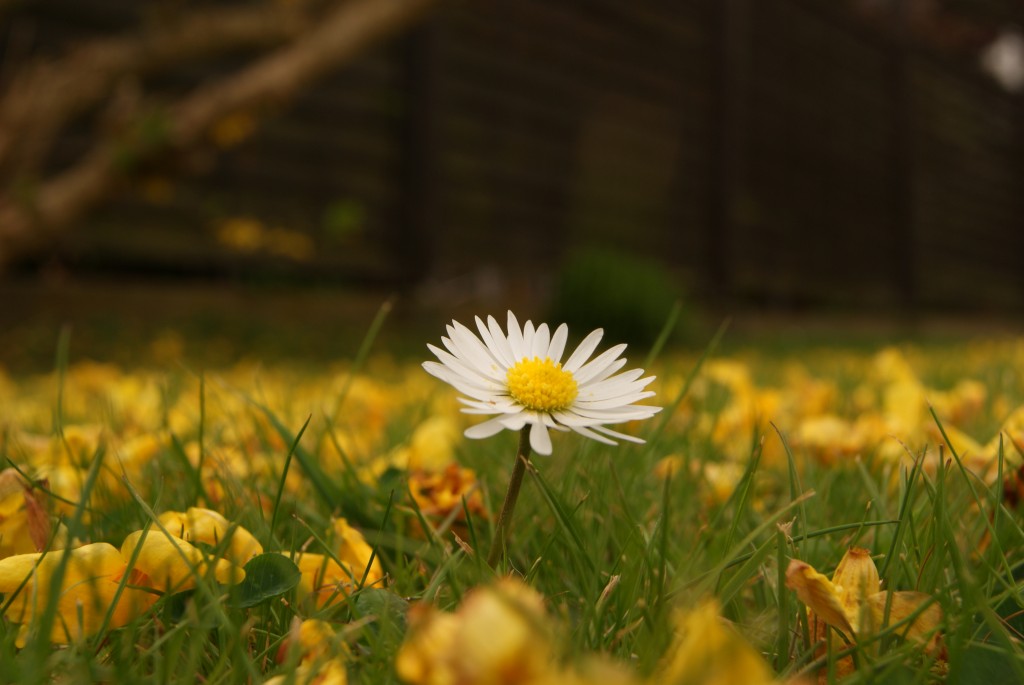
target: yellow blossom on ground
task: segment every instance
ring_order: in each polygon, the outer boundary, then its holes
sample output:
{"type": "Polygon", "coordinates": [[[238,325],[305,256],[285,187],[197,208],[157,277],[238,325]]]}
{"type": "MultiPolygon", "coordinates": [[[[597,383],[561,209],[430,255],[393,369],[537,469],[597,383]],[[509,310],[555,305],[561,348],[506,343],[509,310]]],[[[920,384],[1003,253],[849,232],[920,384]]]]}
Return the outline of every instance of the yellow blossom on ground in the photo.
{"type": "Polygon", "coordinates": [[[233,525],[219,513],[206,508],[192,507],[185,512],[167,511],[159,516],[159,523],[172,534],[191,543],[200,542],[214,547],[219,546],[230,537],[230,541],[224,552],[224,558],[240,566],[244,566],[251,558],[263,552],[263,547],[248,530],[240,526],[233,525]]]}
{"type": "Polygon", "coordinates": [[[468,535],[466,517],[467,513],[483,517],[487,515],[474,470],[451,464],[441,472],[433,472],[420,470],[410,473],[408,484],[409,491],[417,507],[426,519],[436,525],[448,519],[455,533],[464,539],[468,535]]]}
{"type": "Polygon", "coordinates": [[[680,472],[683,467],[685,460],[683,456],[678,454],[670,454],[660,459],[653,467],[652,472],[656,477],[662,480],[676,477],[680,472]]]}
{"type": "MultiPolygon", "coordinates": [[[[294,683],[316,683],[316,685],[346,685],[347,681],[346,663],[349,656],[349,651],[346,645],[340,642],[333,628],[325,621],[317,619],[308,619],[301,622],[297,617],[293,622],[288,635],[278,652],[278,661],[282,663],[288,659],[288,653],[294,644],[300,649],[299,664],[294,675],[294,683]]],[[[290,681],[287,673],[270,678],[266,683],[282,685],[290,681]]]]}
{"type": "Polygon", "coordinates": [[[412,605],[408,614],[408,630],[402,646],[396,657],[395,669],[400,679],[412,685],[448,685],[456,682],[455,666],[450,662],[454,649],[455,637],[459,627],[459,619],[453,614],[441,611],[426,603],[412,605]]]}
{"type": "Polygon", "coordinates": [[[415,428],[407,446],[395,460],[395,465],[412,470],[440,471],[454,462],[454,448],[463,440],[460,428],[450,416],[434,416],[421,423],[415,428]]]}
{"type": "Polygon", "coordinates": [[[985,450],[987,454],[995,456],[998,452],[1000,436],[1003,436],[1004,450],[1004,455],[1009,456],[1014,452],[1014,448],[1020,453],[1024,453],[1024,406],[1020,406],[1011,412],[1004,421],[999,431],[986,446],[985,450]]]}
{"type": "Polygon", "coordinates": [[[721,617],[717,602],[709,601],[690,611],[676,613],[676,633],[652,681],[661,685],[683,684],[702,685],[766,685],[776,682],[768,666],[763,659],[735,630],[731,629],[721,617]]]}
{"type": "Polygon", "coordinates": [[[946,392],[934,392],[929,395],[929,402],[944,421],[957,425],[961,425],[979,415],[983,408],[988,396],[988,391],[985,385],[974,379],[962,379],[955,384],[953,388],[946,392]]]}
{"type": "Polygon", "coordinates": [[[147,531],[137,531],[128,535],[122,543],[121,552],[125,559],[130,559],[141,541],[141,546],[134,569],[147,577],[139,582],[161,592],[178,592],[195,587],[197,578],[208,577],[211,561],[213,565],[212,577],[221,583],[239,583],[245,578],[245,571],[226,559],[211,559],[209,555],[184,540],[166,534],[154,527],[147,531]]]}
{"type": "Polygon", "coordinates": [[[272,677],[265,681],[263,685],[348,685],[346,665],[338,660],[330,660],[322,663],[300,664],[293,674],[284,674],[272,677]]]}
{"type": "Polygon", "coordinates": [[[44,490],[48,484],[44,481],[30,485],[15,468],[0,470],[0,559],[13,555],[44,551],[48,549],[61,549],[66,545],[67,531],[65,525],[50,515],[47,505],[50,499],[44,490]]]}
{"type": "MultiPolygon", "coordinates": [[[[441,472],[454,463],[455,455],[455,446],[462,441],[461,429],[451,416],[435,415],[422,422],[414,429],[408,442],[400,445],[389,451],[359,464],[358,474],[362,481],[369,484],[375,483],[385,471],[391,468],[432,473],[441,472]]],[[[330,436],[329,452],[359,453],[363,449],[355,445],[351,436],[334,434],[330,436]]]]}
{"type": "Polygon", "coordinates": [[[453,683],[472,683],[476,685],[520,685],[554,681],[544,680],[558,671],[553,661],[551,637],[543,599],[538,593],[514,578],[504,578],[493,585],[476,588],[466,596],[453,615],[425,606],[419,606],[410,611],[410,627],[396,660],[396,671],[400,678],[411,685],[445,685],[453,683]]]}
{"type": "Polygon", "coordinates": [[[44,535],[43,545],[39,544],[39,535],[33,535],[29,502],[31,494],[27,484],[15,468],[10,468],[0,471],[0,559],[16,554],[22,554],[41,551],[46,541],[44,535]]]}
{"type": "Polygon", "coordinates": [[[300,571],[301,575],[297,593],[299,600],[312,596],[320,608],[346,596],[359,586],[365,575],[365,586],[379,584],[383,577],[383,572],[373,550],[359,531],[349,526],[345,519],[339,517],[331,524],[334,536],[333,555],[305,552],[295,554],[293,559],[300,571]]]}
{"type": "Polygon", "coordinates": [[[123,440],[120,444],[115,446],[116,463],[120,471],[127,474],[130,480],[137,480],[136,476],[140,473],[142,468],[149,464],[161,450],[165,449],[169,442],[168,435],[148,432],[140,435],[131,436],[123,440]]]}
{"type": "MultiPolygon", "coordinates": [[[[335,652],[339,651],[339,644],[336,633],[328,622],[318,619],[307,619],[300,622],[296,620],[293,624],[289,639],[297,642],[301,652],[301,661],[307,661],[321,660],[333,656],[335,652]]],[[[347,655],[348,650],[344,643],[340,643],[340,650],[347,655]]]]}
{"type": "Polygon", "coordinates": [[[533,685],[640,685],[641,681],[638,676],[625,666],[599,656],[591,655],[582,659],[580,663],[558,670],[553,669],[539,678],[533,685]]]}
{"type": "Polygon", "coordinates": [[[324,607],[346,596],[357,587],[362,576],[362,570],[340,566],[329,555],[305,552],[296,554],[293,559],[301,574],[296,598],[300,601],[312,595],[318,607],[324,607]]]}
{"type": "MultiPolygon", "coordinates": [[[[890,592],[882,591],[878,572],[869,552],[864,549],[853,547],[847,551],[830,580],[807,563],[796,559],[791,560],[786,573],[786,584],[811,611],[811,638],[820,643],[825,637],[827,626],[840,630],[850,645],[877,633],[886,625],[898,624],[916,615],[912,621],[896,630],[896,634],[923,645],[928,652],[936,652],[941,644],[938,629],[942,619],[941,609],[924,593],[908,591],[890,592]],[[888,604],[888,616],[884,613],[888,604]]],[[[841,675],[851,673],[855,665],[851,657],[845,657],[837,663],[837,672],[841,675]]],[[[824,645],[818,651],[824,654],[824,645]]]]}
{"type": "Polygon", "coordinates": [[[926,395],[925,389],[917,379],[897,381],[889,384],[884,388],[882,408],[883,413],[889,421],[894,433],[900,435],[910,435],[920,427],[928,415],[926,395]]]}
{"type": "Polygon", "coordinates": [[[850,440],[853,435],[853,428],[850,422],[833,414],[824,414],[807,418],[801,422],[792,438],[792,447],[805,449],[819,461],[825,464],[833,464],[842,459],[852,457],[860,451],[860,445],[850,440]]]}
{"type": "Polygon", "coordinates": [[[17,645],[23,646],[31,629],[34,617],[42,612],[49,602],[56,601],[57,615],[49,637],[52,642],[64,643],[94,634],[102,625],[110,610],[109,628],[121,627],[150,608],[156,599],[156,595],[129,585],[124,587],[116,604],[114,598],[127,567],[125,559],[115,546],[105,543],[95,543],[67,550],[16,555],[0,560],[0,594],[10,601],[5,615],[8,620],[21,625],[17,645]],[[58,587],[56,573],[66,554],[67,560],[62,579],[58,587]],[[56,591],[58,596],[55,601],[51,593],[56,591]]]}
{"type": "Polygon", "coordinates": [[[348,525],[345,518],[336,518],[333,522],[332,527],[335,537],[334,551],[339,560],[351,568],[359,570],[360,576],[369,567],[366,583],[373,584],[380,580],[383,576],[379,560],[374,554],[372,548],[359,531],[348,525]]]}

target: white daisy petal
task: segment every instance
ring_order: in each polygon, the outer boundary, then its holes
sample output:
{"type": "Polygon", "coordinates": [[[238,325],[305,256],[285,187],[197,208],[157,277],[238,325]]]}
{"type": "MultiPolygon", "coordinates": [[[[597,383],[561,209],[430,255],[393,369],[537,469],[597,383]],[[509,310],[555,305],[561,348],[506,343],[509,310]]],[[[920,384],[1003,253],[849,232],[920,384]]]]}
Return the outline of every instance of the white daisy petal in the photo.
{"type": "Polygon", "coordinates": [[[487,326],[499,354],[503,357],[507,364],[507,367],[511,367],[517,360],[506,336],[493,316],[488,316],[487,326]]]}
{"type": "Polygon", "coordinates": [[[523,347],[525,356],[531,358],[534,356],[532,351],[534,338],[536,333],[534,325],[531,320],[527,320],[523,328],[523,347]]]}
{"type": "Polygon", "coordinates": [[[504,380],[505,373],[500,367],[495,357],[472,331],[463,325],[456,322],[455,337],[451,340],[462,352],[464,356],[482,373],[497,380],[504,380]]]}
{"type": "Polygon", "coordinates": [[[619,432],[600,426],[596,426],[593,430],[605,435],[623,440],[633,442],[639,444],[644,444],[645,440],[641,438],[619,432]]]}
{"type": "Polygon", "coordinates": [[[583,365],[596,348],[603,336],[603,329],[599,328],[589,334],[578,346],[563,366],[565,370],[573,373],[583,365]]]}
{"type": "Polygon", "coordinates": [[[541,324],[536,330],[531,348],[531,357],[535,357],[542,360],[546,358],[550,341],[550,334],[547,324],[541,324]]]}
{"type": "Polygon", "coordinates": [[[600,423],[621,423],[626,421],[647,419],[660,411],[661,407],[651,407],[643,405],[634,405],[621,408],[592,410],[581,407],[573,407],[571,413],[587,421],[587,425],[594,425],[600,423]]]}
{"type": "Polygon", "coordinates": [[[495,397],[494,393],[486,390],[482,390],[473,386],[461,382],[457,377],[453,378],[450,373],[446,376],[434,372],[435,377],[448,383],[457,390],[465,395],[480,401],[487,401],[495,397]]]}
{"type": "Polygon", "coordinates": [[[541,423],[534,423],[531,427],[529,436],[530,440],[530,444],[533,451],[541,455],[550,455],[552,451],[552,445],[547,427],[541,423]]]}
{"type": "Polygon", "coordinates": [[[654,392],[648,391],[629,395],[585,402],[577,402],[575,406],[588,409],[605,409],[628,405],[647,398],[653,396],[654,392]]]}
{"type": "Polygon", "coordinates": [[[574,412],[554,412],[551,417],[561,425],[572,427],[579,426],[591,425],[594,420],[579,416],[579,415],[574,412]]]}
{"type": "Polygon", "coordinates": [[[522,331],[514,314],[510,311],[508,312],[507,335],[507,339],[513,353],[513,357],[516,362],[520,361],[527,355],[527,351],[525,347],[522,331]]]}
{"type": "Polygon", "coordinates": [[[617,445],[614,441],[586,427],[582,426],[572,426],[571,429],[579,434],[599,442],[611,445],[617,445]]]}
{"type": "Polygon", "coordinates": [[[621,344],[613,347],[606,351],[583,366],[577,371],[573,372],[574,377],[580,385],[584,384],[601,373],[606,371],[608,367],[618,362],[618,356],[626,349],[626,344],[621,344]]]}
{"type": "MultiPolygon", "coordinates": [[[[454,330],[450,331],[450,336],[442,336],[441,340],[445,348],[453,355],[457,356],[461,356],[461,353],[457,346],[452,342],[451,338],[454,334],[454,330]]],[[[428,345],[429,348],[433,346],[428,345]]]]}
{"type": "Polygon", "coordinates": [[[489,331],[478,315],[474,320],[477,326],[477,332],[473,335],[477,335],[484,345],[492,355],[495,355],[495,345],[492,339],[489,331]]]}
{"type": "MultiPolygon", "coordinates": [[[[458,360],[462,366],[473,370],[476,374],[487,377],[493,375],[488,372],[489,363],[484,360],[483,364],[475,355],[467,354],[459,345],[455,340],[460,336],[453,330],[451,338],[447,337],[442,337],[442,342],[450,355],[458,360]]],[[[432,350],[436,356],[441,357],[436,348],[432,350]]]]}
{"type": "Polygon", "coordinates": [[[568,335],[568,327],[563,322],[555,331],[552,336],[550,344],[545,356],[549,357],[554,363],[559,363],[563,354],[568,335]]]}
{"type": "Polygon", "coordinates": [[[444,381],[449,382],[453,379],[458,381],[463,385],[472,387],[481,392],[492,392],[492,386],[488,384],[487,380],[472,372],[466,371],[459,364],[456,359],[450,363],[457,365],[454,367],[447,365],[449,364],[429,361],[423,363],[423,367],[427,372],[444,381]]]}
{"type": "Polygon", "coordinates": [[[580,395],[606,396],[618,394],[624,394],[623,391],[630,388],[641,389],[647,385],[649,381],[638,381],[637,378],[643,373],[643,369],[637,369],[600,381],[590,381],[580,389],[580,395]]]}
{"type": "Polygon", "coordinates": [[[510,430],[516,431],[520,430],[528,423],[532,422],[529,414],[521,411],[514,414],[507,414],[499,418],[499,419],[504,427],[510,430]]]}
{"type": "Polygon", "coordinates": [[[493,335],[493,331],[477,316],[475,321],[484,344],[490,352],[498,361],[505,373],[514,363],[511,353],[504,336],[499,329],[497,338],[493,335]]]}
{"type": "Polygon", "coordinates": [[[461,397],[460,396],[459,400],[464,406],[461,411],[468,414],[504,414],[518,411],[518,408],[513,405],[500,403],[496,401],[480,400],[473,400],[461,397]]]}
{"type": "Polygon", "coordinates": [[[662,408],[635,404],[655,394],[645,389],[654,377],[643,378],[643,369],[635,369],[619,373],[627,361],[620,356],[627,346],[619,344],[590,360],[604,333],[599,329],[588,334],[564,364],[560,365],[568,336],[568,327],[562,323],[553,332],[545,322],[535,326],[529,319],[522,328],[513,313],[509,310],[507,332],[503,331],[492,315],[485,321],[475,316],[476,332],[456,321],[446,326],[447,335],[440,338],[444,348],[427,345],[438,361],[423,361],[424,370],[456,389],[464,413],[493,417],[468,429],[464,434],[471,439],[489,437],[503,430],[520,431],[529,426],[530,447],[539,454],[551,454],[552,446],[549,430],[574,431],[584,437],[607,444],[616,444],[615,438],[639,443],[641,439],[611,430],[608,425],[650,418],[662,408]]]}
{"type": "Polygon", "coordinates": [[[499,417],[470,427],[464,433],[465,436],[472,439],[480,439],[490,437],[498,433],[506,427],[501,422],[499,417]]]}
{"type": "Polygon", "coordinates": [[[474,366],[468,364],[461,358],[439,349],[432,346],[428,346],[443,365],[464,380],[480,387],[498,390],[504,388],[504,383],[493,378],[487,376],[476,370],[474,366]]]}
{"type": "Polygon", "coordinates": [[[486,400],[474,400],[462,397],[456,399],[463,405],[480,409],[491,409],[502,412],[509,411],[519,411],[518,407],[507,398],[500,397],[496,397],[486,400]]]}
{"type": "Polygon", "coordinates": [[[624,358],[620,358],[608,365],[604,370],[590,378],[582,385],[589,388],[593,384],[599,383],[610,377],[621,369],[625,365],[627,360],[624,358]]]}

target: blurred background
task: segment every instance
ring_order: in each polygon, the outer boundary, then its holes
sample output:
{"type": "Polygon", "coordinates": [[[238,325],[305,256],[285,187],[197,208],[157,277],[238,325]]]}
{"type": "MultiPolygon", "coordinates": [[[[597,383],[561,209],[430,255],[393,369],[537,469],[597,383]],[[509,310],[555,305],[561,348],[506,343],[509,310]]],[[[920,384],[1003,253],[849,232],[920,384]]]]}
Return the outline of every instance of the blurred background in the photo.
{"type": "Polygon", "coordinates": [[[450,0],[0,0],[0,360],[13,365],[51,359],[58,326],[73,324],[79,347],[98,357],[127,341],[173,350],[202,335],[206,350],[229,359],[258,344],[293,354],[339,354],[362,335],[381,302],[391,297],[398,318],[436,333],[451,316],[516,310],[585,327],[602,325],[618,336],[649,345],[677,300],[683,304],[682,335],[700,339],[707,322],[779,320],[800,328],[838,320],[902,327],[950,317],[965,327],[1015,328],[1024,305],[1024,0],[564,0],[450,0]]]}

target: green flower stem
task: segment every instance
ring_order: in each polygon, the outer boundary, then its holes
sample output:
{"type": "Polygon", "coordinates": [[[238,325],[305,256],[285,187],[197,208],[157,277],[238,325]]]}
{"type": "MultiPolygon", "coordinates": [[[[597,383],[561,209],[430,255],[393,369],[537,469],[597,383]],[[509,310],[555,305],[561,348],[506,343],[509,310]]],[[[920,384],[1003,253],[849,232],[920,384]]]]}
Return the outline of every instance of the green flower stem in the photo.
{"type": "Polygon", "coordinates": [[[530,456],[529,433],[531,426],[527,425],[521,429],[518,449],[516,458],[505,499],[500,512],[494,538],[487,560],[488,566],[495,567],[501,557],[504,550],[509,526],[516,504],[524,475],[530,456]]]}

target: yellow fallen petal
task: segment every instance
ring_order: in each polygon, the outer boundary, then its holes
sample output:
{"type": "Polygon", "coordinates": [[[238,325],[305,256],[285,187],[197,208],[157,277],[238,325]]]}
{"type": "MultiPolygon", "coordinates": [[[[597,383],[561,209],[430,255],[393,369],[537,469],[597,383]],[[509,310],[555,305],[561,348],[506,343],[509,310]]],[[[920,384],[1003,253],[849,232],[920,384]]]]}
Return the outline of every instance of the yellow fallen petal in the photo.
{"type": "Polygon", "coordinates": [[[832,583],[838,594],[840,603],[849,622],[855,633],[859,633],[862,629],[860,622],[861,608],[866,598],[880,591],[880,581],[877,568],[868,550],[856,547],[852,547],[847,551],[833,574],[832,583]]]}
{"type": "MultiPolygon", "coordinates": [[[[148,576],[147,585],[157,590],[177,592],[195,587],[196,576],[208,576],[208,557],[201,550],[182,540],[168,536],[158,530],[148,530],[134,568],[148,576]]],[[[213,575],[217,581],[223,583],[239,583],[245,576],[245,570],[224,559],[215,559],[213,575]]],[[[131,558],[145,531],[136,531],[125,538],[121,548],[121,554],[125,562],[131,558]]]]}
{"type": "Polygon", "coordinates": [[[338,559],[350,570],[356,581],[360,581],[366,572],[366,584],[371,585],[377,582],[384,576],[378,558],[373,554],[373,550],[359,531],[349,526],[345,518],[336,518],[333,523],[333,529],[335,536],[335,552],[338,559]]]}
{"type": "Polygon", "coordinates": [[[909,624],[896,629],[897,634],[925,646],[928,651],[935,649],[939,644],[941,637],[938,631],[939,625],[942,620],[942,612],[940,606],[928,594],[913,591],[879,592],[867,598],[875,626],[882,627],[887,600],[890,605],[887,625],[898,624],[917,614],[909,624]]]}
{"type": "Polygon", "coordinates": [[[454,614],[444,613],[424,604],[413,605],[408,614],[409,629],[395,662],[396,673],[408,685],[454,685],[460,683],[479,685],[519,685],[548,683],[543,677],[553,672],[551,621],[545,611],[543,598],[536,591],[515,578],[504,578],[492,585],[478,587],[469,592],[454,614]]]}
{"type": "MultiPolygon", "coordinates": [[[[10,556],[42,551],[48,547],[58,549],[63,547],[63,540],[55,539],[53,522],[45,505],[45,495],[41,490],[33,488],[13,467],[0,471],[0,559],[10,556]]],[[[64,529],[58,525],[58,534],[64,529]]]]}
{"type": "Polygon", "coordinates": [[[313,663],[299,665],[293,674],[284,674],[273,677],[265,681],[264,685],[284,685],[289,682],[298,685],[347,685],[347,670],[344,661],[334,659],[318,665],[313,663]]]}
{"type": "Polygon", "coordinates": [[[13,556],[0,561],[0,592],[7,596],[18,591],[11,601],[5,615],[11,621],[22,624],[17,644],[23,646],[34,617],[52,601],[56,602],[56,620],[50,632],[50,641],[63,643],[95,633],[102,625],[106,615],[110,612],[109,629],[123,626],[151,606],[155,599],[150,593],[129,587],[124,588],[116,605],[111,609],[126,564],[116,548],[106,543],[96,543],[65,551],[52,551],[44,555],[37,553],[13,556]],[[57,585],[55,575],[66,553],[67,558],[61,583],[57,585]]]}
{"type": "Polygon", "coordinates": [[[796,592],[799,599],[806,605],[822,620],[852,637],[853,631],[837,590],[830,580],[807,563],[793,558],[786,571],[786,586],[796,592]]]}
{"type": "Polygon", "coordinates": [[[172,534],[191,543],[200,542],[215,547],[221,545],[227,537],[231,537],[224,551],[225,558],[239,565],[244,565],[253,557],[263,552],[263,547],[248,530],[240,526],[232,527],[231,523],[218,512],[206,508],[192,507],[185,512],[167,511],[159,517],[160,523],[172,534]]]}
{"type": "Polygon", "coordinates": [[[288,658],[290,651],[297,646],[300,655],[299,662],[303,664],[323,662],[331,658],[341,659],[350,657],[350,651],[346,643],[341,640],[330,623],[320,619],[312,619],[300,620],[295,616],[287,635],[278,649],[277,658],[278,663],[284,663],[288,658]]]}
{"type": "MultiPolygon", "coordinates": [[[[19,494],[24,490],[26,483],[17,470],[13,468],[8,468],[0,471],[0,503],[6,501],[13,495],[19,494]]],[[[0,506],[0,515],[6,516],[14,512],[18,507],[15,500],[9,500],[16,503],[13,507],[8,507],[0,506]]]]}
{"type": "Polygon", "coordinates": [[[420,469],[432,471],[441,471],[454,461],[454,447],[462,438],[461,430],[452,418],[444,416],[433,416],[417,426],[411,437],[406,467],[411,470],[420,469]]]}
{"type": "MultiPolygon", "coordinates": [[[[352,569],[338,564],[330,556],[314,553],[297,554],[293,559],[299,569],[301,576],[297,592],[297,598],[300,602],[309,596],[313,596],[318,606],[323,607],[345,597],[356,587],[362,576],[362,569],[352,569]]],[[[282,554],[290,556],[287,552],[282,554]]]]}
{"type": "Polygon", "coordinates": [[[688,612],[675,615],[676,629],[675,635],[651,683],[684,683],[697,682],[707,685],[729,685],[735,683],[747,685],[765,685],[775,682],[767,665],[759,654],[738,633],[729,629],[721,617],[718,602],[710,601],[688,612]]]}
{"type": "MultiPolygon", "coordinates": [[[[5,517],[0,514],[0,559],[14,555],[22,555],[38,551],[31,534],[26,514],[24,510],[17,512],[13,515],[5,517]]],[[[9,498],[16,501],[20,505],[22,499],[20,495],[14,495],[9,498]]]]}
{"type": "Polygon", "coordinates": [[[657,461],[652,470],[653,474],[658,478],[664,480],[679,474],[685,462],[684,458],[680,455],[676,454],[671,454],[657,461]]]}
{"type": "Polygon", "coordinates": [[[0,592],[9,603],[6,616],[14,622],[30,619],[24,617],[30,604],[30,598],[34,590],[34,585],[24,584],[27,578],[31,578],[42,556],[42,553],[26,553],[11,556],[0,560],[0,592]],[[21,587],[21,591],[11,600],[12,593],[16,592],[21,587]]]}
{"type": "Polygon", "coordinates": [[[532,588],[515,578],[507,577],[489,586],[475,588],[465,596],[456,614],[459,620],[453,647],[453,660],[460,675],[460,682],[486,684],[531,683],[550,669],[552,636],[548,629],[552,623],[546,614],[543,597],[532,588]]]}
{"type": "Polygon", "coordinates": [[[562,671],[551,669],[534,685],[640,685],[641,681],[629,667],[602,655],[587,655],[576,667],[574,671],[562,671]]]}
{"type": "Polygon", "coordinates": [[[402,681],[411,685],[431,685],[439,683],[455,683],[457,676],[451,657],[460,622],[455,615],[440,611],[425,603],[412,605],[408,615],[409,629],[395,660],[395,671],[402,681]]]}
{"type": "Polygon", "coordinates": [[[915,379],[904,379],[888,385],[883,391],[883,413],[893,424],[893,430],[898,434],[904,434],[913,432],[921,426],[927,411],[926,393],[924,387],[915,379]]]}
{"type": "Polygon", "coordinates": [[[979,456],[984,452],[984,448],[973,438],[955,426],[947,423],[943,425],[941,431],[937,425],[929,425],[928,432],[934,440],[943,442],[962,459],[966,459],[979,456]]]}

